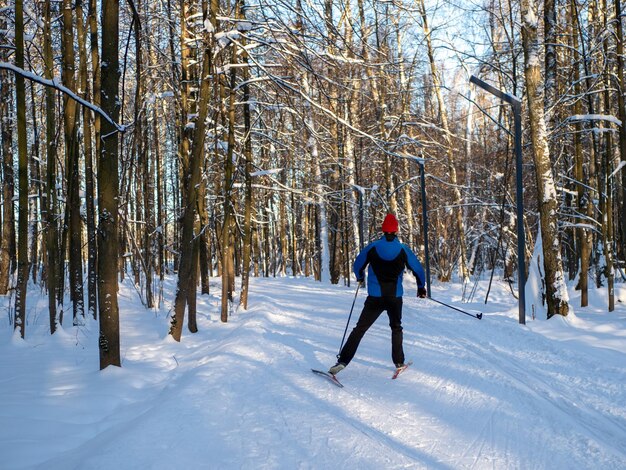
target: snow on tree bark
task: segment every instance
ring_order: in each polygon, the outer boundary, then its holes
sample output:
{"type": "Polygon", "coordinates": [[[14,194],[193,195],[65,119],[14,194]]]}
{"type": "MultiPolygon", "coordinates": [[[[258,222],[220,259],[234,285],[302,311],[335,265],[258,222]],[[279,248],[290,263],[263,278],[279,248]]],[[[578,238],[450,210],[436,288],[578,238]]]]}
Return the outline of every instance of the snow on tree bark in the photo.
{"type": "Polygon", "coordinates": [[[567,315],[569,311],[569,299],[565,283],[558,232],[557,215],[558,201],[551,167],[544,109],[543,83],[540,68],[537,11],[538,7],[535,0],[523,0],[521,4],[522,28],[522,35],[525,64],[526,93],[528,102],[533,158],[536,172],[541,235],[544,256],[543,260],[546,291],[547,313],[548,318],[556,314],[567,315]]]}

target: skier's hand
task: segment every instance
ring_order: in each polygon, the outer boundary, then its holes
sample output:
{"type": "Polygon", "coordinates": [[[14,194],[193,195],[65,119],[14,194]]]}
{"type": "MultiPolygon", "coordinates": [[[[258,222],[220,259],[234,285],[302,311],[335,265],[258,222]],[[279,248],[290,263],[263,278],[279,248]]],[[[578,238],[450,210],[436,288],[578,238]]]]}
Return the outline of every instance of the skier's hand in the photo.
{"type": "Polygon", "coordinates": [[[426,298],[427,296],[427,290],[423,287],[419,287],[417,291],[417,297],[420,298],[426,298]]]}
{"type": "Polygon", "coordinates": [[[357,281],[360,286],[361,287],[365,287],[365,279],[363,278],[359,279],[357,279],[357,281]]]}

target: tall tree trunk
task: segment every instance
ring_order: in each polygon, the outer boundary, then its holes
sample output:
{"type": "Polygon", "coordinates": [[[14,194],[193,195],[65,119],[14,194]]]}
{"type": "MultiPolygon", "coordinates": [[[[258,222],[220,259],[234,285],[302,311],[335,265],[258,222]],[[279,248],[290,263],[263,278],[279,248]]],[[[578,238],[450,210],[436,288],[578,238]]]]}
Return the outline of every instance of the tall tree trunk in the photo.
{"type": "MultiPolygon", "coordinates": [[[[200,5],[196,2],[186,0],[181,3],[181,66],[182,74],[181,113],[184,118],[184,126],[180,131],[181,140],[179,145],[180,157],[179,173],[182,183],[182,199],[184,208],[191,188],[189,186],[190,176],[193,171],[190,167],[193,149],[194,134],[196,123],[192,121],[197,117],[198,104],[198,84],[202,78],[199,74],[198,67],[202,60],[198,55],[198,51],[201,47],[197,42],[199,36],[196,32],[198,10],[200,5]]],[[[198,206],[203,194],[198,192],[198,187],[193,187],[195,206],[193,210],[193,236],[188,245],[179,247],[180,258],[178,263],[182,263],[183,251],[190,251],[186,255],[190,264],[190,276],[187,280],[188,284],[186,292],[187,297],[186,302],[188,317],[188,328],[193,333],[195,327],[197,284],[197,242],[196,238],[199,232],[199,224],[197,218],[198,206]]],[[[195,164],[202,165],[199,160],[195,164]]],[[[202,188],[201,182],[197,184],[202,188]]],[[[182,225],[180,230],[184,231],[182,225]]]]}
{"type": "MultiPolygon", "coordinates": [[[[118,154],[118,131],[105,119],[101,124],[101,136],[102,142],[98,170],[99,225],[98,236],[98,301],[100,321],[99,349],[100,353],[100,370],[110,365],[121,366],[119,334],[119,318],[117,269],[118,259],[118,197],[119,193],[118,154]]],[[[102,30],[106,31],[102,43],[101,82],[101,108],[117,123],[120,110],[119,83],[120,74],[119,63],[119,0],[102,0],[102,30]]]]}
{"type": "MultiPolygon", "coordinates": [[[[402,32],[399,19],[400,14],[391,18],[395,28],[400,82],[400,113],[401,119],[398,133],[402,135],[405,131],[405,124],[406,120],[410,119],[410,102],[411,98],[410,82],[406,75],[404,54],[402,45],[403,41],[402,32]]],[[[404,207],[406,215],[406,221],[407,227],[405,240],[412,247],[415,237],[413,219],[413,207],[411,193],[411,186],[408,182],[410,178],[410,163],[408,159],[403,159],[402,164],[403,179],[406,184],[403,189],[404,197],[404,207]]],[[[471,140],[468,135],[466,138],[467,145],[466,150],[466,162],[470,159],[469,147],[471,140]]],[[[468,126],[470,126],[471,120],[473,113],[468,113],[468,126]]]]}
{"type": "MultiPolygon", "coordinates": [[[[574,140],[574,155],[578,213],[586,215],[588,211],[589,199],[587,180],[584,169],[584,159],[583,148],[581,140],[582,124],[578,121],[575,125],[574,140]]],[[[577,227],[577,233],[579,260],[579,276],[578,287],[581,292],[581,307],[588,307],[588,281],[592,239],[591,231],[584,227],[577,227]]],[[[582,90],[580,79],[579,52],[578,25],[578,13],[575,0],[570,0],[570,10],[572,34],[570,34],[572,41],[572,49],[577,56],[573,56],[573,70],[574,92],[578,97],[582,90]]],[[[582,114],[582,100],[576,100],[574,107],[575,115],[582,114]]]]}
{"type": "MultiPolygon", "coordinates": [[[[614,266],[613,259],[614,255],[613,216],[613,190],[612,180],[610,176],[612,172],[613,146],[613,141],[612,132],[606,131],[604,134],[605,145],[602,157],[601,172],[601,177],[599,181],[600,206],[602,215],[602,241],[604,252],[604,257],[605,263],[604,272],[607,282],[608,306],[608,311],[612,312],[615,306],[614,285],[614,266]]],[[[611,114],[611,92],[610,94],[611,82],[610,71],[605,69],[603,76],[604,80],[604,112],[607,116],[611,114]]],[[[608,30],[609,14],[606,0],[601,0],[601,9],[604,19],[604,28],[608,30]]],[[[604,40],[603,48],[605,56],[609,57],[609,51],[608,36],[604,40]]]]}
{"type": "Polygon", "coordinates": [[[567,315],[569,311],[569,300],[564,278],[557,224],[557,215],[558,203],[551,165],[548,144],[544,108],[543,85],[540,71],[537,11],[537,5],[534,0],[522,0],[521,9],[522,21],[522,33],[525,64],[525,73],[533,155],[536,172],[543,253],[544,270],[548,319],[556,314],[567,315]]]}
{"type": "MultiPolygon", "coordinates": [[[[14,328],[19,329],[21,338],[25,338],[25,329],[26,317],[25,313],[29,263],[28,265],[28,161],[27,148],[26,117],[25,113],[26,107],[25,80],[23,76],[17,75],[15,79],[18,146],[18,178],[19,194],[18,211],[19,215],[18,226],[18,273],[15,309],[15,317],[14,328]]],[[[15,40],[16,44],[15,57],[15,64],[19,69],[24,69],[24,33],[23,0],[15,0],[15,40]]]]}
{"type": "Polygon", "coordinates": [[[311,245],[310,228],[311,224],[309,215],[311,211],[311,205],[307,203],[303,208],[303,219],[302,226],[303,224],[304,262],[304,276],[308,278],[312,274],[311,261],[311,245]]]}
{"type": "MultiPolygon", "coordinates": [[[[15,240],[14,195],[15,190],[14,183],[13,154],[13,131],[14,122],[11,116],[12,90],[12,75],[7,71],[0,71],[0,134],[2,149],[2,223],[0,247],[0,295],[6,295],[9,290],[10,278],[16,267],[15,263],[16,247],[15,240]]],[[[0,61],[10,61],[9,48],[0,48],[0,61]]],[[[0,29],[6,28],[5,17],[0,14],[0,29]]]]}
{"type": "MultiPolygon", "coordinates": [[[[362,227],[359,223],[362,215],[359,204],[363,196],[362,192],[357,190],[358,172],[357,159],[355,150],[354,139],[350,130],[346,129],[345,136],[345,155],[344,160],[346,167],[348,181],[349,207],[349,215],[352,234],[352,245],[356,251],[364,248],[364,242],[362,234],[362,227]]],[[[355,90],[350,99],[346,101],[344,108],[344,121],[351,123],[352,117],[358,115],[356,108],[357,97],[355,90]]]]}
{"type": "MultiPolygon", "coordinates": [[[[577,39],[579,42],[581,53],[581,60],[583,68],[587,93],[585,93],[588,114],[592,115],[596,114],[596,93],[592,92],[595,80],[591,70],[591,58],[586,46],[586,37],[592,37],[596,34],[591,31],[585,32],[583,25],[587,24],[589,27],[595,23],[596,6],[594,2],[590,2],[587,13],[588,17],[583,21],[579,18],[578,4],[575,0],[571,5],[576,15],[575,22],[577,29],[577,39]]],[[[587,178],[586,182],[589,188],[597,188],[598,169],[599,165],[597,161],[600,152],[598,140],[601,133],[597,131],[595,121],[590,121],[590,135],[592,143],[589,147],[589,153],[587,169],[587,178]]],[[[591,230],[586,230],[585,244],[582,249],[587,251],[583,256],[588,259],[590,264],[593,261],[597,275],[600,271],[598,264],[599,260],[594,245],[594,237],[591,230]]],[[[598,209],[596,201],[598,197],[591,197],[591,193],[587,189],[587,196],[585,199],[587,210],[586,214],[589,221],[595,221],[598,213],[598,209]]],[[[599,275],[597,278],[599,282],[599,275]]]]}
{"type": "MultiPolygon", "coordinates": [[[[89,295],[89,309],[94,308],[93,315],[96,320],[98,309],[98,294],[97,290],[98,276],[98,252],[94,197],[95,191],[95,170],[99,156],[101,155],[100,125],[100,115],[96,113],[93,120],[94,142],[94,150],[96,162],[90,161],[90,155],[86,155],[85,169],[86,173],[85,177],[86,181],[87,201],[86,205],[87,209],[88,262],[92,266],[87,268],[90,278],[88,283],[89,295]]],[[[100,106],[100,75],[101,71],[98,41],[98,29],[96,0],[89,0],[88,17],[92,74],[92,96],[95,106],[100,106]]]]}
{"type": "Polygon", "coordinates": [[[556,44],[557,22],[557,15],[556,0],[544,0],[544,33],[545,55],[544,59],[545,67],[545,82],[544,105],[546,112],[546,120],[552,123],[554,114],[552,108],[555,104],[556,100],[557,82],[557,63],[556,44]]]}
{"type": "Polygon", "coordinates": [[[192,248],[191,259],[192,264],[191,275],[188,281],[189,283],[189,289],[187,297],[188,321],[188,330],[192,333],[198,332],[197,321],[197,295],[198,273],[198,257],[199,247],[197,233],[198,224],[196,219],[196,229],[195,231],[196,235],[191,243],[192,248]]]}
{"type": "MultiPolygon", "coordinates": [[[[618,87],[617,92],[618,111],[619,117],[622,123],[618,128],[619,134],[619,150],[621,165],[626,165],[626,101],[625,97],[626,89],[626,81],[624,68],[626,67],[626,59],[624,47],[624,37],[623,22],[626,15],[622,8],[621,0],[614,0],[614,4],[616,23],[615,27],[616,39],[616,50],[618,87]]],[[[622,190],[620,219],[621,243],[617,243],[621,248],[621,252],[617,252],[623,259],[626,259],[626,169],[622,167],[621,174],[621,182],[622,190]]]]}
{"type": "MultiPolygon", "coordinates": [[[[250,76],[248,54],[245,48],[246,43],[245,38],[242,42],[243,49],[242,54],[243,70],[242,74],[243,86],[244,142],[243,149],[245,160],[245,188],[243,242],[242,279],[242,289],[240,302],[245,310],[248,306],[249,281],[251,266],[252,234],[252,202],[253,198],[252,187],[252,176],[251,176],[253,160],[252,149],[252,135],[250,98],[250,88],[248,82],[250,76]]],[[[245,0],[239,0],[240,6],[238,10],[242,18],[245,19],[245,0]]]]}
{"type": "MultiPolygon", "coordinates": [[[[92,317],[97,320],[97,275],[96,256],[97,252],[95,218],[93,151],[92,128],[91,112],[87,107],[82,108],[83,139],[84,145],[83,149],[85,158],[84,166],[85,176],[85,195],[87,238],[87,297],[88,301],[87,310],[92,317]]],[[[76,4],[76,19],[79,54],[79,79],[81,95],[86,101],[91,101],[91,88],[88,80],[87,65],[87,32],[83,18],[83,0],[78,0],[76,4]]],[[[93,71],[97,67],[97,63],[91,67],[93,71]]]]}
{"type": "MultiPolygon", "coordinates": [[[[56,130],[54,91],[50,86],[45,88],[46,117],[46,196],[43,209],[46,226],[46,252],[47,256],[46,273],[47,279],[50,331],[53,335],[62,320],[61,316],[62,310],[57,313],[57,301],[59,288],[58,269],[59,256],[58,235],[58,206],[56,186],[56,166],[57,158],[55,134],[56,130]]],[[[53,59],[51,29],[51,9],[50,0],[46,0],[44,7],[44,78],[53,79],[53,59]]]]}
{"type": "Polygon", "coordinates": [[[146,296],[146,308],[154,308],[153,281],[153,273],[154,259],[153,240],[155,229],[154,214],[153,210],[154,206],[154,182],[153,173],[147,153],[147,149],[148,141],[147,142],[148,124],[144,118],[145,132],[143,136],[143,144],[146,154],[143,164],[143,198],[143,208],[145,225],[143,236],[143,246],[144,250],[143,254],[146,282],[145,286],[146,296]]]}
{"type": "MultiPolygon", "coordinates": [[[[153,135],[155,148],[156,186],[157,209],[156,218],[156,224],[157,228],[156,233],[158,259],[157,263],[160,281],[164,281],[165,271],[165,244],[166,236],[163,217],[164,213],[164,189],[164,166],[161,158],[161,154],[159,142],[159,132],[157,122],[157,113],[155,108],[154,115],[153,135]]],[[[159,306],[161,300],[159,297],[159,306]]]]}
{"type": "Polygon", "coordinates": [[[137,230],[137,235],[142,234],[140,242],[141,248],[138,253],[145,276],[145,299],[147,308],[153,308],[154,304],[152,285],[152,276],[153,256],[151,244],[151,239],[154,228],[154,219],[152,209],[154,205],[153,198],[154,185],[152,180],[148,155],[148,148],[147,137],[148,133],[147,110],[143,104],[145,92],[144,56],[142,48],[143,38],[143,27],[139,13],[143,4],[138,0],[133,9],[135,41],[135,70],[136,74],[135,105],[134,115],[135,119],[135,146],[137,150],[136,155],[138,160],[137,179],[138,184],[137,193],[137,213],[143,213],[144,228],[137,230]]]}
{"type": "Polygon", "coordinates": [[[209,231],[209,221],[207,203],[207,189],[206,178],[202,176],[198,197],[198,234],[198,259],[200,278],[201,294],[210,294],[210,270],[211,264],[208,233],[209,231]]]}
{"type": "MultiPolygon", "coordinates": [[[[316,224],[319,229],[319,241],[320,247],[319,254],[320,258],[319,262],[320,266],[318,281],[325,282],[330,281],[330,255],[327,211],[324,186],[322,182],[322,162],[319,152],[319,148],[315,133],[316,130],[313,118],[311,107],[307,100],[304,105],[305,109],[305,120],[307,132],[307,143],[311,157],[311,164],[313,167],[313,179],[316,196],[315,197],[319,211],[319,219],[316,224]]],[[[307,73],[305,71],[302,75],[303,92],[310,96],[311,94],[307,73]]]]}
{"type": "MultiPolygon", "coordinates": [[[[30,170],[29,199],[29,229],[30,253],[29,257],[30,263],[31,279],[35,285],[37,282],[39,259],[39,218],[42,197],[40,164],[41,160],[40,149],[40,142],[39,119],[37,112],[37,103],[34,88],[34,84],[30,82],[30,88],[33,138],[32,136],[31,157],[29,163],[30,170]]],[[[31,57],[26,50],[28,62],[31,62],[31,57]]]]}
{"type": "MultiPolygon", "coordinates": [[[[66,98],[64,102],[64,129],[66,160],[66,176],[67,190],[66,219],[69,223],[65,228],[68,234],[69,248],[69,269],[70,295],[73,305],[73,321],[76,325],[81,321],[78,317],[84,317],[83,281],[82,268],[82,221],[80,211],[80,182],[79,161],[78,122],[78,111],[76,101],[66,98]]],[[[64,86],[76,92],[73,18],[71,0],[63,0],[63,13],[62,48],[63,54],[62,69],[64,86]]]]}
{"type": "MultiPolygon", "coordinates": [[[[221,322],[228,322],[229,308],[233,298],[233,278],[234,274],[231,268],[234,251],[232,245],[232,227],[234,220],[234,209],[232,195],[232,189],[234,174],[233,160],[235,148],[235,101],[237,52],[235,43],[229,45],[232,49],[231,62],[234,66],[230,68],[228,88],[228,107],[221,112],[227,119],[227,147],[225,156],[224,167],[223,199],[224,203],[224,218],[221,241],[222,269],[221,322]]],[[[225,94],[226,86],[221,86],[222,102],[226,107],[226,99],[225,94]]]]}
{"type": "MultiPolygon", "coordinates": [[[[280,261],[280,275],[286,276],[289,254],[288,225],[286,209],[286,200],[288,196],[285,192],[280,192],[278,195],[279,204],[277,226],[280,243],[280,253],[279,257],[280,261]]],[[[281,184],[285,187],[287,187],[287,170],[283,170],[280,175],[281,184]]],[[[283,158],[288,161],[290,156],[286,155],[283,158]]],[[[291,166],[290,163],[286,163],[287,168],[291,166]]]]}
{"type": "MultiPolygon", "coordinates": [[[[189,300],[190,279],[195,278],[193,271],[196,267],[193,244],[198,192],[197,188],[200,181],[200,172],[204,150],[204,143],[210,91],[212,47],[212,37],[205,31],[204,38],[202,64],[198,105],[198,113],[193,131],[193,138],[189,163],[189,171],[185,185],[187,193],[182,219],[182,234],[180,248],[180,256],[177,289],[174,305],[174,310],[169,333],[176,341],[180,341],[182,331],[185,309],[189,300]]],[[[214,30],[216,22],[216,2],[213,0],[211,4],[210,18],[205,18],[205,22],[210,20],[214,30]]]]}

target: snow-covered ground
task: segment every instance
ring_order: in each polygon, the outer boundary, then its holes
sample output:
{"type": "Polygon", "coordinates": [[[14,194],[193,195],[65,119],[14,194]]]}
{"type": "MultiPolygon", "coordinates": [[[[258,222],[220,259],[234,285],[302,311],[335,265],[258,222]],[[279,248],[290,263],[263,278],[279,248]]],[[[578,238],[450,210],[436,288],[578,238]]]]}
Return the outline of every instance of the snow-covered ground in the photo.
{"type": "MultiPolygon", "coordinates": [[[[310,372],[310,367],[325,369],[334,363],[355,289],[318,283],[305,278],[252,279],[249,311],[235,311],[226,325],[219,322],[219,286],[212,286],[214,294],[199,299],[198,334],[185,333],[180,344],[167,337],[168,305],[158,312],[143,309],[132,286],[122,285],[120,294],[123,367],[98,371],[97,324],[92,321],[82,327],[66,326],[54,336],[48,336],[45,298],[29,295],[29,321],[26,342],[14,337],[6,316],[0,328],[0,468],[5,469],[356,469],[626,469],[626,286],[618,284],[616,312],[604,311],[604,291],[592,291],[592,307],[565,318],[517,323],[517,305],[506,286],[496,284],[487,305],[483,304],[485,284],[480,286],[472,304],[460,303],[460,285],[434,285],[432,297],[484,315],[480,321],[424,299],[415,299],[415,286],[407,280],[404,308],[405,355],[415,363],[396,381],[389,380],[393,371],[390,355],[390,335],[385,313],[366,335],[353,362],[338,376],[345,386],[342,390],[310,372]]],[[[366,295],[360,292],[352,319],[353,326],[366,295]]],[[[570,291],[573,306],[580,304],[576,291],[570,291]]],[[[0,299],[0,308],[6,313],[6,299],[0,299]]]]}

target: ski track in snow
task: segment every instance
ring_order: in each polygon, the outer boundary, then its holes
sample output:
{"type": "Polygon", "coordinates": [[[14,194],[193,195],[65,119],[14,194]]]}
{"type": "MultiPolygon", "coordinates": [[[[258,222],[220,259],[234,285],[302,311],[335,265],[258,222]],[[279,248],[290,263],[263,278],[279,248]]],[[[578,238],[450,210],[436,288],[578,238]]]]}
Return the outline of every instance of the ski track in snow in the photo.
{"type": "MultiPolygon", "coordinates": [[[[2,328],[0,375],[0,452],[3,469],[169,469],[174,468],[207,469],[568,469],[626,468],[626,338],[610,321],[623,325],[626,315],[623,302],[604,325],[587,312],[575,318],[516,324],[516,305],[504,285],[491,294],[491,304],[461,304],[456,296],[459,285],[435,286],[433,296],[470,310],[485,312],[480,321],[413,296],[416,286],[407,281],[403,316],[405,356],[415,364],[396,380],[391,380],[390,333],[385,312],[365,336],[352,363],[338,375],[345,388],[341,389],[308,371],[312,367],[324,370],[335,361],[355,289],[290,278],[252,279],[249,311],[237,309],[225,325],[219,321],[219,297],[212,295],[198,298],[198,334],[184,333],[180,344],[167,337],[167,307],[151,313],[142,308],[132,287],[123,285],[120,293],[123,367],[97,371],[97,325],[92,322],[81,328],[66,327],[52,337],[45,335],[45,315],[34,312],[26,342],[11,338],[10,327],[2,328]]],[[[355,324],[365,299],[364,292],[357,300],[348,333],[355,324]]],[[[619,287],[622,303],[626,298],[626,288],[619,287]]],[[[45,302],[36,302],[37,309],[45,309],[45,302]]]]}

